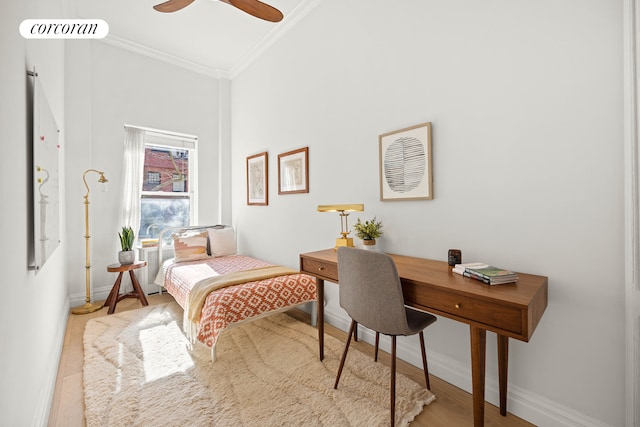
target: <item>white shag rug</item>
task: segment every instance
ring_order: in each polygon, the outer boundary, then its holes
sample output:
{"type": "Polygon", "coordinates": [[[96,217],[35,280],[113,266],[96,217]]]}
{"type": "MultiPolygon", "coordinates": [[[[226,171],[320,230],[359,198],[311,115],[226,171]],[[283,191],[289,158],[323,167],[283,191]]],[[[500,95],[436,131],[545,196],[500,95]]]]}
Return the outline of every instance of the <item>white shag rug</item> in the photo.
{"type": "MultiPolygon", "coordinates": [[[[325,361],[319,362],[317,330],[284,314],[278,314],[231,329],[222,334],[217,345],[217,361],[211,362],[209,349],[199,344],[191,346],[182,332],[182,309],[174,302],[120,313],[90,320],[87,324],[84,335],[84,389],[87,426],[368,426],[389,425],[389,368],[353,348],[349,351],[338,389],[333,388],[344,343],[329,335],[325,335],[325,361]]],[[[396,425],[407,426],[435,397],[431,392],[403,375],[397,374],[396,425]]]]}

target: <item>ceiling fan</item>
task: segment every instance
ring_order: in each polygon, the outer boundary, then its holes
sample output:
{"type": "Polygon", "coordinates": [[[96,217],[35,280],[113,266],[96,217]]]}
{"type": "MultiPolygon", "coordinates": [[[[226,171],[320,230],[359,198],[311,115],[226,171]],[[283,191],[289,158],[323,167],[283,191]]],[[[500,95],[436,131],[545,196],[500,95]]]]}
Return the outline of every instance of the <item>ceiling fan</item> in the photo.
{"type": "MultiPolygon", "coordinates": [[[[280,22],[283,18],[283,14],[277,9],[269,5],[258,0],[219,0],[237,8],[249,14],[261,19],[272,22],[280,22]]],[[[154,6],[155,10],[166,13],[178,11],[191,4],[195,0],[168,0],[154,6]]]]}

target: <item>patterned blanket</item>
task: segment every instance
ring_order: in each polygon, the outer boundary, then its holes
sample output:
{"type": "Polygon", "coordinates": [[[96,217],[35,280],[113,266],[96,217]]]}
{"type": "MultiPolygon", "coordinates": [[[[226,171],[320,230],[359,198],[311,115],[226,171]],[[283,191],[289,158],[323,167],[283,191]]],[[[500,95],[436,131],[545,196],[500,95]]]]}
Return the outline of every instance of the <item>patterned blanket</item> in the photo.
{"type": "Polygon", "coordinates": [[[215,344],[223,331],[238,323],[251,320],[316,299],[316,285],[315,278],[283,267],[243,255],[210,258],[206,260],[172,264],[167,267],[164,276],[163,285],[167,290],[185,310],[185,332],[192,341],[198,340],[211,348],[212,357],[215,361],[215,344]],[[193,297],[202,302],[201,309],[194,310],[200,303],[190,302],[190,296],[195,288],[197,294],[204,294],[204,297],[193,297]],[[208,287],[215,288],[210,292],[200,292],[208,287]]]}

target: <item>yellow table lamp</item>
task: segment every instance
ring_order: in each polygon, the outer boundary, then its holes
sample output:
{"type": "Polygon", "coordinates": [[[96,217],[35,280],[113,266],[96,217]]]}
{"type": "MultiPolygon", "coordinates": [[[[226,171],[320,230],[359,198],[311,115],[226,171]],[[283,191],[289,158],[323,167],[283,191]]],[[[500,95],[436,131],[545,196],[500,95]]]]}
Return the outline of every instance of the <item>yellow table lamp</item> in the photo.
{"type": "Polygon", "coordinates": [[[336,249],[341,246],[345,246],[354,247],[353,238],[347,237],[349,233],[347,218],[350,212],[360,212],[364,211],[364,204],[336,204],[334,205],[319,205],[317,208],[318,212],[339,212],[341,223],[341,236],[336,239],[336,249]]]}

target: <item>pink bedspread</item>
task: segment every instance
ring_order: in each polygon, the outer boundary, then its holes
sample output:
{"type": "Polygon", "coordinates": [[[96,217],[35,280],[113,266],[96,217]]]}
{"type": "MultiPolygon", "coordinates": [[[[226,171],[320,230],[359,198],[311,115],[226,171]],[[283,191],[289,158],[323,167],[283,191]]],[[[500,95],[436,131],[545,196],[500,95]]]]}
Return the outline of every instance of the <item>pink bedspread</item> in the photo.
{"type": "MultiPolygon", "coordinates": [[[[226,287],[210,293],[203,307],[197,334],[197,339],[213,349],[220,334],[231,325],[266,313],[279,311],[285,308],[316,300],[316,282],[314,276],[298,273],[226,287]]],[[[167,268],[164,280],[164,287],[184,309],[190,289],[200,280],[212,276],[276,265],[243,255],[233,255],[204,260],[171,264],[167,268]]]]}

